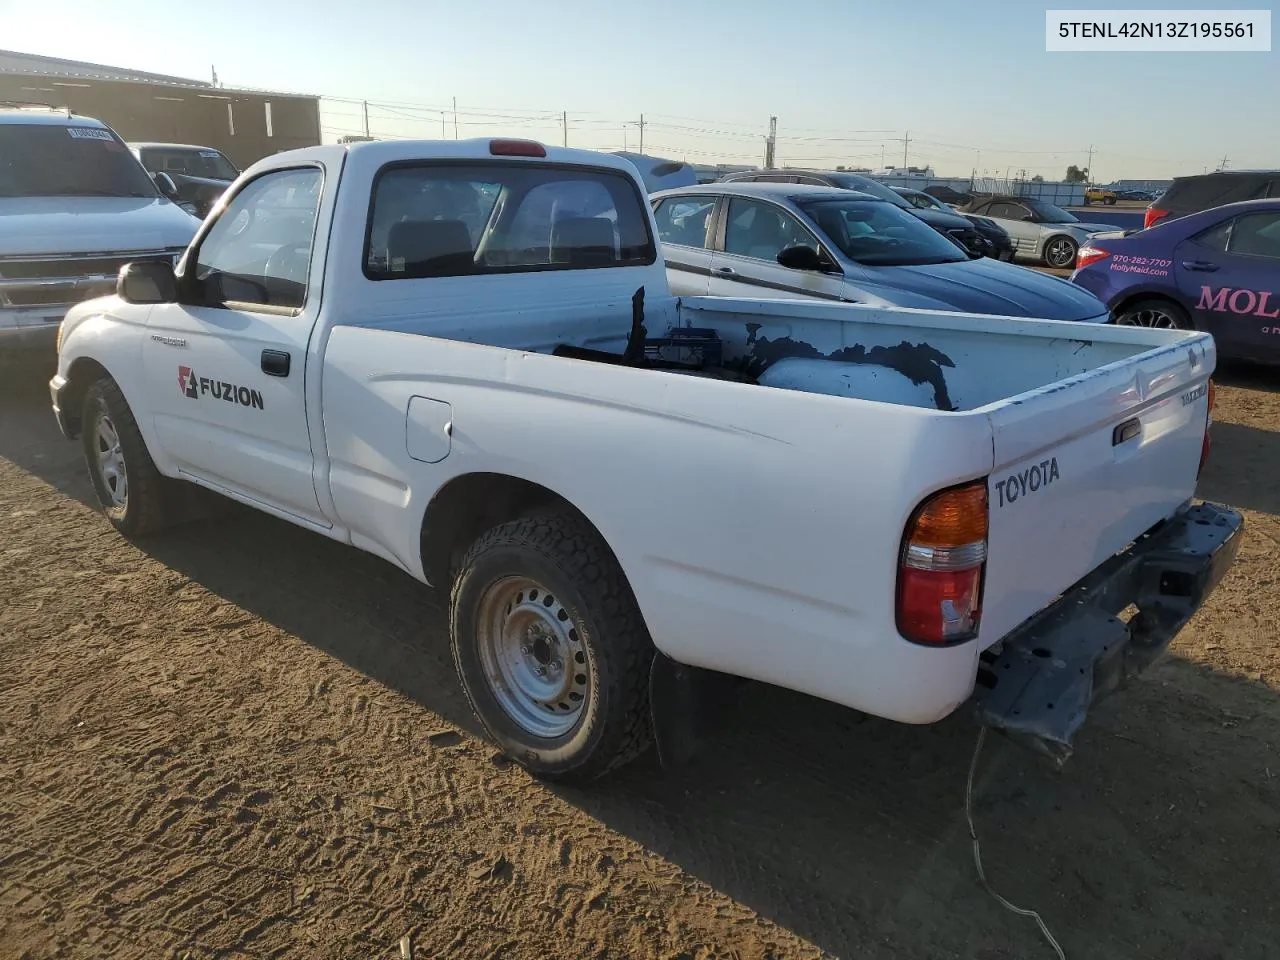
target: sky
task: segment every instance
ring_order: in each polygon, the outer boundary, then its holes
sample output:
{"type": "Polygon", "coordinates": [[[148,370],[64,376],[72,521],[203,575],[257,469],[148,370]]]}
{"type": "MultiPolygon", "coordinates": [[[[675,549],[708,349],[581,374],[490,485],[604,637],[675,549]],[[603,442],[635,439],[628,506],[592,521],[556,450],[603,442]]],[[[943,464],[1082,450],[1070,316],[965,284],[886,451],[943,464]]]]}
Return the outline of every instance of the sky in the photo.
{"type": "MultiPolygon", "coordinates": [[[[389,0],[360,4],[345,0],[220,0],[214,5],[132,0],[122,6],[95,0],[59,0],[56,19],[30,0],[0,0],[0,48],[208,80],[214,67],[223,85],[322,95],[323,139],[363,132],[366,99],[371,135],[438,138],[458,136],[514,135],[597,149],[637,149],[644,115],[644,152],[699,163],[761,163],[770,117],[777,117],[778,165],[867,166],[908,163],[932,166],[939,176],[1038,174],[1058,180],[1070,164],[1093,165],[1094,180],[1159,179],[1210,169],[1280,166],[1280,125],[1275,121],[1280,53],[1049,53],[1045,51],[1045,5],[1021,0],[811,0],[799,5],[755,0],[652,0],[614,5],[602,0],[482,0],[389,0]]],[[[1250,4],[1201,0],[1182,9],[1239,9],[1250,4]]],[[[1129,9],[1094,1],[1084,9],[1129,9]]]]}

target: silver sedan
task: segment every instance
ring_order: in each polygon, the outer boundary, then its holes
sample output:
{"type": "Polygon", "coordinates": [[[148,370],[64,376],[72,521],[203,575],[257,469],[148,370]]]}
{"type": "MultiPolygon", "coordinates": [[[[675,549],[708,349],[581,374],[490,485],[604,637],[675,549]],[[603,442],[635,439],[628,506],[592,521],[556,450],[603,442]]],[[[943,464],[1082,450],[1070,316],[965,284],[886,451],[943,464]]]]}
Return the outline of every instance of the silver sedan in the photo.
{"type": "Polygon", "coordinates": [[[856,191],[796,184],[727,182],[656,192],[651,197],[671,289],[677,296],[771,297],[817,299],[988,315],[1106,323],[1110,319],[1105,304],[1065,279],[985,257],[974,257],[957,243],[891,202],[856,191]]]}
{"type": "Polygon", "coordinates": [[[964,212],[989,218],[1006,230],[1012,239],[1017,255],[1036,259],[1053,268],[1070,268],[1074,266],[1078,249],[1091,235],[1102,232],[1115,232],[1118,228],[1114,225],[1082,222],[1066,211],[1043,200],[1017,197],[994,197],[975,200],[964,212]]]}

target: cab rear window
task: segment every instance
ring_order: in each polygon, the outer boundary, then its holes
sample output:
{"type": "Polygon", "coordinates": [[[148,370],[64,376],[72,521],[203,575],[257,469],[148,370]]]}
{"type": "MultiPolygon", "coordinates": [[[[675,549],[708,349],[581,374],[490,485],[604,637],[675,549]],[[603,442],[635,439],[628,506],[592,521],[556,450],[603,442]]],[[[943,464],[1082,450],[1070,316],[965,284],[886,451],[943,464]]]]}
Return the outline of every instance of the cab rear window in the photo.
{"type": "Polygon", "coordinates": [[[630,178],[607,171],[497,161],[461,164],[434,163],[393,165],[383,169],[376,178],[366,234],[364,273],[372,280],[407,279],[499,273],[650,265],[656,261],[656,248],[650,229],[645,201],[630,178]]]}

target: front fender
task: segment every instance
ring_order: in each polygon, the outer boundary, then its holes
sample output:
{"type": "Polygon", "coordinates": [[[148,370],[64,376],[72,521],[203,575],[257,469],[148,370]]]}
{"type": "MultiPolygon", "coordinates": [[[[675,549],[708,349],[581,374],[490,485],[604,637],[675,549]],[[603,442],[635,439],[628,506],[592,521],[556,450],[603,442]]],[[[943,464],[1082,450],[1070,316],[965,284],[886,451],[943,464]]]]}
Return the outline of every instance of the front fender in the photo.
{"type": "Polygon", "coordinates": [[[78,304],[69,311],[60,331],[57,372],[50,384],[54,410],[64,435],[73,438],[78,434],[81,407],[85,393],[92,382],[105,374],[114,380],[131,408],[150,453],[162,472],[167,472],[162,465],[151,419],[146,410],[142,355],[142,345],[149,308],[125,303],[112,295],[78,304]]]}

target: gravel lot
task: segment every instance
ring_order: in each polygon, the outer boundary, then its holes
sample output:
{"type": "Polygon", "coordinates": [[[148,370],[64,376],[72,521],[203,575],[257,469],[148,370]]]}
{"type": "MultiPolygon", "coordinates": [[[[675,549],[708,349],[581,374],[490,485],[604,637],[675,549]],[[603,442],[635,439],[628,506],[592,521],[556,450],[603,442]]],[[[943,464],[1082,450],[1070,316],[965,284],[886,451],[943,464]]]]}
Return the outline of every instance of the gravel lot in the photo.
{"type": "MultiPolygon", "coordinates": [[[[95,511],[76,447],[58,437],[39,376],[0,390],[0,958],[394,958],[407,934],[420,958],[809,958],[818,956],[1006,960],[1053,956],[1030,922],[1003,911],[977,884],[961,807],[974,730],[962,716],[930,728],[904,728],[779,690],[752,689],[720,741],[690,770],[661,775],[650,759],[590,792],[546,787],[504,761],[476,733],[450,667],[439,598],[383,562],[243,509],[138,546],[119,538],[95,511]]],[[[1071,958],[1259,958],[1280,956],[1280,614],[1280,374],[1240,370],[1221,375],[1214,452],[1199,493],[1244,508],[1250,525],[1237,567],[1161,664],[1097,711],[1076,757],[1060,775],[1004,741],[990,740],[976,785],[975,812],[990,880],[1016,902],[1039,909],[1071,958]]]]}

